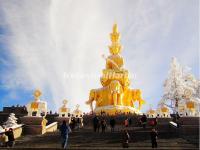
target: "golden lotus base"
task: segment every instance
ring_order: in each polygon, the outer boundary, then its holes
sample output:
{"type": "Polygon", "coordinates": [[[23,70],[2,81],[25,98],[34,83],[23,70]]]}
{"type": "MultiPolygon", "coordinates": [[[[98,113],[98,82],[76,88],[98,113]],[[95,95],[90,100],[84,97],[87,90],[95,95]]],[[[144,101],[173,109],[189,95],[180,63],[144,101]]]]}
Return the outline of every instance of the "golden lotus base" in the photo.
{"type": "Polygon", "coordinates": [[[96,107],[94,111],[96,114],[101,114],[103,112],[110,115],[114,115],[120,113],[129,113],[142,114],[138,109],[128,106],[122,106],[118,105],[114,106],[115,105],[110,105],[108,106],[96,107]]]}

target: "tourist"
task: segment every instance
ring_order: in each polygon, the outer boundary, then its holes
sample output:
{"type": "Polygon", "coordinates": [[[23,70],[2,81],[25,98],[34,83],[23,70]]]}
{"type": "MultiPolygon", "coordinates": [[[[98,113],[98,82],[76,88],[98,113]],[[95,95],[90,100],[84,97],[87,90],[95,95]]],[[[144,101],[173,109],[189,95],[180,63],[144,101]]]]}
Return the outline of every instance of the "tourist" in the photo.
{"type": "Polygon", "coordinates": [[[6,146],[11,147],[13,147],[15,143],[15,140],[13,130],[12,128],[9,128],[9,130],[5,132],[5,135],[8,136],[8,143],[7,141],[6,146]]]}
{"type": "Polygon", "coordinates": [[[4,142],[2,141],[5,141],[5,137],[3,133],[0,133],[0,147],[3,147],[4,146],[4,142]]]}
{"type": "Polygon", "coordinates": [[[97,128],[98,134],[101,126],[101,123],[99,119],[97,121],[97,128]]]}
{"type": "Polygon", "coordinates": [[[180,126],[179,122],[180,116],[178,112],[176,114],[176,118],[177,128],[181,127],[180,126]]]}
{"type": "Polygon", "coordinates": [[[129,121],[129,126],[133,125],[132,124],[132,120],[130,116],[129,121]]]}
{"type": "Polygon", "coordinates": [[[158,123],[158,119],[157,116],[154,120],[154,127],[156,128],[158,123]]]}
{"type": "Polygon", "coordinates": [[[140,121],[141,121],[141,123],[144,129],[145,127],[146,129],[147,117],[144,113],[143,115],[140,121]]]}
{"type": "Polygon", "coordinates": [[[104,118],[101,122],[102,129],[102,133],[105,133],[106,125],[107,127],[106,120],[104,118]]]}
{"type": "Polygon", "coordinates": [[[97,116],[96,115],[93,119],[93,122],[94,132],[96,132],[99,122],[99,120],[97,116]]]}
{"type": "Polygon", "coordinates": [[[79,130],[81,127],[81,118],[78,117],[77,120],[77,129],[79,130]]]}
{"type": "Polygon", "coordinates": [[[127,130],[124,130],[123,141],[123,145],[122,143],[123,148],[128,148],[129,146],[129,142],[130,136],[127,130]]]}
{"type": "Polygon", "coordinates": [[[70,126],[73,131],[75,129],[76,121],[74,117],[71,119],[70,126]]]}
{"type": "Polygon", "coordinates": [[[156,130],[154,129],[156,128],[153,128],[150,134],[151,136],[151,137],[152,148],[157,148],[157,137],[158,135],[156,130]]]}
{"type": "Polygon", "coordinates": [[[178,112],[176,112],[176,117],[178,121],[180,118],[180,116],[178,112]]]}
{"type": "Polygon", "coordinates": [[[61,135],[62,141],[62,148],[66,149],[67,147],[68,138],[68,134],[71,132],[71,128],[67,125],[65,120],[64,119],[63,123],[60,128],[61,135]]]}
{"type": "Polygon", "coordinates": [[[112,117],[110,120],[111,133],[112,132],[114,132],[115,124],[116,123],[114,118],[112,117]]]}
{"type": "Polygon", "coordinates": [[[128,117],[127,120],[126,118],[124,122],[126,128],[127,126],[128,128],[129,122],[128,117]]]}
{"type": "Polygon", "coordinates": [[[152,127],[154,127],[154,118],[153,118],[149,120],[149,125],[152,127]]]}

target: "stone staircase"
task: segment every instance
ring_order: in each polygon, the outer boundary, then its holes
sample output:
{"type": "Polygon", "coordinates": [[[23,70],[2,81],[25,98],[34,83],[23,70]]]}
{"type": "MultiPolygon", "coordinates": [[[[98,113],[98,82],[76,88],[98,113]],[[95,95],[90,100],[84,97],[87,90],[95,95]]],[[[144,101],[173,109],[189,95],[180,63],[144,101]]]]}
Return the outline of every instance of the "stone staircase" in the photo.
{"type": "MultiPolygon", "coordinates": [[[[108,131],[107,133],[90,133],[92,132],[88,130],[80,132],[83,134],[81,134],[78,132],[73,133],[73,137],[72,135],[69,140],[70,145],[69,143],[70,148],[77,149],[83,148],[98,149],[117,149],[122,148],[123,134],[123,132],[116,132],[112,133],[108,131]],[[76,142],[79,141],[78,143],[76,142]]],[[[159,132],[158,144],[158,148],[161,149],[198,149],[198,146],[192,144],[185,140],[181,138],[177,138],[175,134],[168,132],[159,132]]],[[[129,131],[130,136],[131,138],[129,146],[130,146],[130,149],[151,149],[150,134],[150,129],[148,129],[144,130],[140,128],[141,129],[136,129],[132,131],[129,131]]]]}
{"type": "MultiPolygon", "coordinates": [[[[198,124],[199,118],[182,118],[180,124],[180,128],[175,128],[169,124],[170,119],[160,118],[158,121],[157,129],[158,131],[158,149],[164,149],[168,150],[173,149],[188,149],[192,150],[199,149],[199,138],[198,129],[196,126],[200,125],[198,124]]],[[[90,117],[85,118],[84,125],[85,125],[83,129],[73,131],[69,136],[68,147],[70,149],[97,149],[101,150],[106,149],[122,149],[123,133],[124,128],[123,123],[123,117],[115,119],[118,120],[114,133],[110,133],[109,125],[105,133],[98,133],[93,132],[92,125],[91,126],[92,118],[90,117]]],[[[43,135],[26,135],[16,140],[15,149],[24,149],[28,148],[37,149],[46,148],[51,149],[61,149],[61,142],[59,130],[51,133],[47,133],[43,135]]],[[[150,132],[152,128],[148,124],[146,129],[141,128],[137,121],[135,121],[139,118],[135,118],[131,127],[126,128],[130,134],[130,138],[129,149],[151,149],[150,132]]]]}
{"type": "MultiPolygon", "coordinates": [[[[91,129],[87,128],[89,129],[82,129],[78,131],[74,131],[74,132],[70,134],[68,144],[69,142],[69,149],[123,149],[122,146],[123,132],[119,131],[116,131],[113,133],[110,132],[109,127],[106,132],[107,133],[94,133],[91,129]]],[[[61,148],[60,139],[60,135],[58,131],[57,132],[51,133],[47,133],[43,135],[32,136],[30,135],[25,136],[17,140],[15,148],[54,148],[59,149],[61,148]]],[[[186,140],[182,138],[177,137],[176,133],[162,131],[157,134],[159,134],[158,139],[158,149],[198,149],[198,144],[193,144],[186,140]]],[[[129,128],[129,133],[131,138],[129,146],[131,146],[127,149],[152,149],[151,147],[150,136],[150,128],[145,129],[139,128],[134,128],[133,130],[129,128]]]]}

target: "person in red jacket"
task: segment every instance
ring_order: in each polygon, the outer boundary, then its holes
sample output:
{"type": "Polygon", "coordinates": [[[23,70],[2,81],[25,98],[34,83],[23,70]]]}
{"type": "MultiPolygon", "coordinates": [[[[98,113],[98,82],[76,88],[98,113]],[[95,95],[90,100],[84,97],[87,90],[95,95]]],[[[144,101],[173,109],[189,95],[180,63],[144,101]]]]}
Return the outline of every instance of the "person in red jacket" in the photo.
{"type": "Polygon", "coordinates": [[[128,128],[129,122],[128,117],[124,122],[126,128],[127,126],[128,128]]]}

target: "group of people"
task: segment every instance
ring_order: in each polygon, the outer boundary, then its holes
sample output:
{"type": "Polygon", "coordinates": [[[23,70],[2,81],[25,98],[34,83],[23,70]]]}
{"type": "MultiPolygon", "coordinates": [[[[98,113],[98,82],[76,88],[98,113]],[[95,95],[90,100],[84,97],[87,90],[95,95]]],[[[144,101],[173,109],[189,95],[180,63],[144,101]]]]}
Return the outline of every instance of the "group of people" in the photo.
{"type": "MultiPolygon", "coordinates": [[[[140,120],[140,123],[145,130],[147,123],[147,116],[144,114],[143,114],[140,120]]],[[[158,118],[156,117],[157,118],[153,118],[149,121],[149,125],[155,128],[156,127],[158,122],[158,118]]]]}
{"type": "Polygon", "coordinates": [[[77,118],[73,117],[73,119],[72,117],[70,123],[70,127],[73,131],[75,128],[80,129],[82,125],[82,118],[77,118]]]}
{"type": "Polygon", "coordinates": [[[100,120],[98,117],[99,116],[95,116],[93,119],[93,124],[94,132],[99,132],[100,130],[100,126],[102,130],[102,133],[104,133],[106,129],[107,125],[107,123],[105,119],[100,120]]]}
{"type": "MultiPolygon", "coordinates": [[[[127,129],[129,129],[126,127],[130,127],[132,124],[132,119],[130,118],[126,118],[124,121],[124,127],[125,127],[123,131],[124,131],[123,136],[123,141],[122,145],[124,148],[128,148],[129,146],[130,135],[129,134],[127,129]]],[[[98,115],[93,118],[93,124],[94,132],[99,132],[101,126],[102,130],[102,133],[104,133],[107,126],[106,120],[105,118],[99,119],[98,115]]],[[[150,133],[151,142],[152,144],[152,148],[157,148],[157,140],[158,134],[156,129],[155,128],[157,124],[157,118],[154,118],[148,123],[153,127],[150,133]]],[[[143,115],[140,119],[140,123],[145,130],[147,123],[147,117],[144,113],[143,115]]],[[[116,121],[114,117],[111,117],[110,120],[110,126],[111,132],[114,132],[115,130],[116,121]]]]}
{"type": "MultiPolygon", "coordinates": [[[[150,136],[152,147],[153,148],[157,148],[157,143],[158,133],[156,129],[157,127],[158,122],[158,118],[153,118],[148,121],[147,117],[144,113],[141,118],[140,117],[139,122],[143,128],[144,129],[146,128],[147,124],[151,126],[152,128],[152,130],[150,132],[150,136]]],[[[111,118],[104,119],[107,118],[105,116],[103,117],[94,116],[93,120],[93,124],[94,132],[100,132],[100,127],[103,134],[106,130],[107,126],[107,120],[109,119],[109,121],[111,132],[114,132],[115,130],[116,122],[116,118],[115,118],[112,116],[109,117],[111,118]]],[[[76,124],[76,123],[80,124],[81,121],[80,120],[76,122],[75,120],[72,120],[70,126],[67,125],[65,121],[63,121],[63,123],[60,129],[62,138],[62,147],[65,148],[67,147],[68,134],[72,131],[71,128],[74,129],[74,127],[76,124]]],[[[124,127],[126,127],[122,130],[124,131],[123,137],[123,141],[122,145],[124,148],[128,148],[129,146],[130,135],[127,127],[130,127],[133,123],[131,118],[129,115],[124,121],[124,127]]],[[[178,125],[178,121],[180,117],[178,113],[177,113],[174,118],[173,121],[177,123],[178,125]]],[[[14,141],[14,140],[11,133],[7,133],[7,134],[10,138],[10,141],[14,141]]],[[[13,146],[13,142],[11,142],[7,144],[13,146]]]]}

